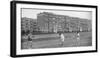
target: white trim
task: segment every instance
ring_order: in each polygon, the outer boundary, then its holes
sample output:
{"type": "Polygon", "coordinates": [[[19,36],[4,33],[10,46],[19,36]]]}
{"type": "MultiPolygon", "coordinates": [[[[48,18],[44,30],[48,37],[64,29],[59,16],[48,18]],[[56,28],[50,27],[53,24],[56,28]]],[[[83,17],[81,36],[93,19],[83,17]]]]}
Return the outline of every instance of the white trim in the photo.
{"type": "Polygon", "coordinates": [[[95,18],[96,13],[94,8],[89,8],[75,7],[71,7],[67,6],[69,7],[63,6],[51,6],[39,5],[25,4],[17,4],[16,8],[17,6],[16,10],[17,8],[16,13],[17,11],[16,15],[17,14],[16,16],[17,20],[16,18],[17,26],[17,30],[16,28],[17,32],[17,37],[16,35],[17,39],[16,37],[16,44],[17,42],[16,46],[17,48],[16,49],[17,55],[21,55],[25,54],[23,55],[28,54],[33,54],[44,53],[48,53],[59,52],[63,52],[67,51],[65,52],[78,51],[84,51],[91,50],[95,50],[95,45],[96,47],[95,42],[96,44],[95,37],[96,39],[95,30],[95,26],[96,28],[95,23],[96,19],[95,21],[96,16],[95,18]],[[20,9],[22,8],[36,8],[49,9],[57,9],[70,10],[77,10],[88,11],[92,11],[92,37],[93,35],[92,39],[92,43],[93,45],[92,46],[84,47],[69,47],[65,48],[67,47],[62,48],[58,48],[46,49],[34,49],[28,50],[30,49],[22,50],[21,49],[21,17],[19,16],[21,16],[20,12],[21,14],[20,9]]]}

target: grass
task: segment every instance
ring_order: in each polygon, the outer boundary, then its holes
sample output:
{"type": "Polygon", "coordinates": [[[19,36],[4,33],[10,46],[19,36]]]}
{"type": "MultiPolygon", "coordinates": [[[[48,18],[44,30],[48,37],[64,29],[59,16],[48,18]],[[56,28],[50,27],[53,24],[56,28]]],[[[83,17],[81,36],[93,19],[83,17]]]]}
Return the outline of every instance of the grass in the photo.
{"type": "MultiPolygon", "coordinates": [[[[60,43],[61,44],[61,41],[60,38],[58,37],[58,34],[32,35],[35,36],[34,38],[32,38],[32,41],[30,42],[30,41],[28,41],[27,39],[22,39],[22,42],[21,43],[23,44],[21,45],[22,49],[30,49],[31,48],[31,49],[35,49],[35,48],[57,48],[57,47],[61,47],[60,43]],[[37,37],[35,38],[35,37],[37,37]]],[[[91,46],[92,45],[92,33],[91,32],[80,32],[80,39],[78,40],[76,39],[77,37],[76,37],[76,33],[64,33],[64,36],[65,36],[65,41],[64,41],[64,44],[63,47],[91,46]]]]}

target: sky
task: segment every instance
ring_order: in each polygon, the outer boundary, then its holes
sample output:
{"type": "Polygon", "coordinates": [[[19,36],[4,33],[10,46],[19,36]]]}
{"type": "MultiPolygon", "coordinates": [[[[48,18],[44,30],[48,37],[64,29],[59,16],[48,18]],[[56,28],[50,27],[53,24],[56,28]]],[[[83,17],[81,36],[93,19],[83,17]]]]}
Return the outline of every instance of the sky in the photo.
{"type": "Polygon", "coordinates": [[[92,17],[92,12],[88,11],[78,11],[64,10],[52,10],[48,9],[50,10],[44,9],[27,9],[23,8],[21,9],[22,11],[22,17],[26,17],[36,19],[37,18],[37,14],[41,12],[41,13],[44,12],[49,12],[60,15],[64,15],[73,17],[77,17],[86,19],[90,19],[91,21],[92,17]]]}

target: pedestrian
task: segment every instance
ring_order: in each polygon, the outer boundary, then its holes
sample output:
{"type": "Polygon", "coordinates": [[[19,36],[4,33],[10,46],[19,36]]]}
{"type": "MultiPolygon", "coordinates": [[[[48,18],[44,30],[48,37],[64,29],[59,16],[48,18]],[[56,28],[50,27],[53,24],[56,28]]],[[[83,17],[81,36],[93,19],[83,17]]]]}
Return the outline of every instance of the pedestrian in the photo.
{"type": "Polygon", "coordinates": [[[32,47],[32,41],[31,34],[28,34],[28,48],[31,49],[32,47]]]}
{"type": "Polygon", "coordinates": [[[60,33],[59,33],[61,44],[61,46],[63,46],[65,37],[64,38],[64,34],[60,33]]]}
{"type": "Polygon", "coordinates": [[[78,31],[77,33],[77,39],[79,40],[80,39],[80,35],[78,31]]]}

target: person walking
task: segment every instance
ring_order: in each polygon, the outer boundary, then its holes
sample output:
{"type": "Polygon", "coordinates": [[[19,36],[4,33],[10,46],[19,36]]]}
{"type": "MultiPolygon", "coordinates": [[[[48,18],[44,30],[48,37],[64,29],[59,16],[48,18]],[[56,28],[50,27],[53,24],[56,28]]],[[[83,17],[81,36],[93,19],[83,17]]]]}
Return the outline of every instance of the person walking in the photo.
{"type": "Polygon", "coordinates": [[[61,44],[62,47],[64,43],[65,38],[64,35],[65,34],[59,33],[61,44]]]}
{"type": "Polygon", "coordinates": [[[81,39],[80,38],[80,35],[78,31],[77,33],[77,40],[81,39]]]}
{"type": "Polygon", "coordinates": [[[32,43],[31,34],[28,34],[28,48],[31,49],[32,47],[32,43]]]}

